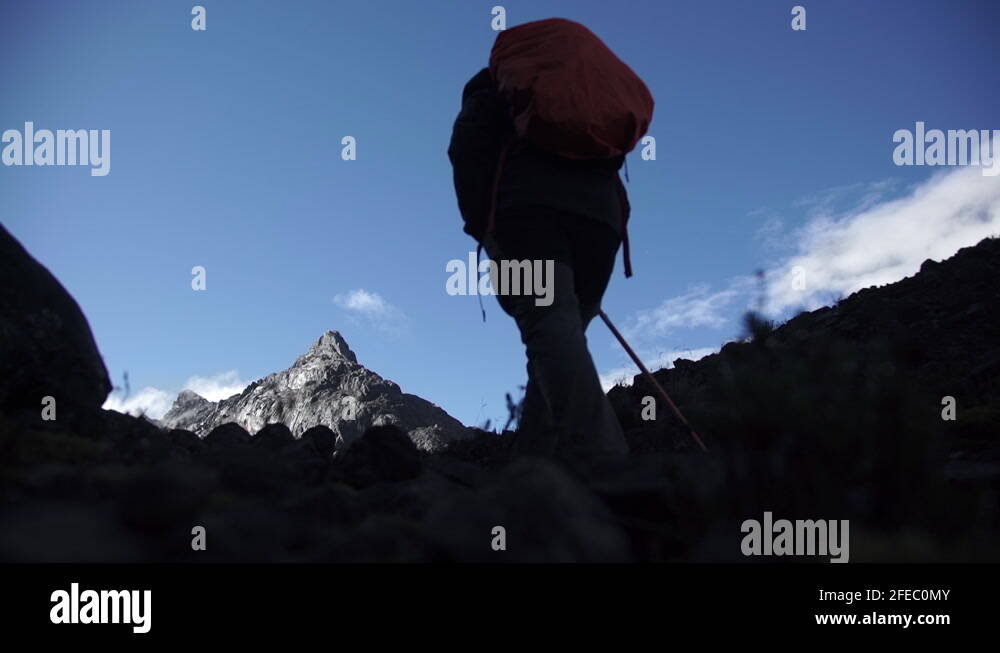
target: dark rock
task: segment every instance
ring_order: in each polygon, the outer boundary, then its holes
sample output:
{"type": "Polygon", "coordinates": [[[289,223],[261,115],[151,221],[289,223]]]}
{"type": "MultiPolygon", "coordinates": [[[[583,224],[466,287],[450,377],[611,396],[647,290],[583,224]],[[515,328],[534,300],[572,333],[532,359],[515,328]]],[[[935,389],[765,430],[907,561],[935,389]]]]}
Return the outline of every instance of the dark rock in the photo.
{"type": "Polygon", "coordinates": [[[413,479],[390,483],[377,483],[356,491],[356,495],[366,515],[380,514],[393,516],[411,522],[417,522],[423,519],[427,513],[435,507],[449,502],[461,495],[468,493],[469,488],[456,483],[452,480],[433,473],[425,473],[413,479]]]}
{"type": "Polygon", "coordinates": [[[460,487],[472,488],[479,487],[485,480],[484,470],[478,466],[461,460],[443,456],[428,456],[424,461],[424,468],[432,474],[444,478],[460,487]]]}
{"type": "Polygon", "coordinates": [[[216,447],[227,447],[251,443],[251,435],[241,426],[233,422],[229,422],[216,427],[206,436],[205,442],[211,446],[216,447]]]}
{"type": "Polygon", "coordinates": [[[4,510],[0,516],[0,523],[5,524],[0,530],[0,559],[10,563],[24,562],[39,563],[117,563],[141,562],[150,558],[150,552],[139,539],[131,535],[117,517],[112,508],[68,497],[60,501],[34,501],[29,505],[19,505],[4,510]]]}
{"type": "Polygon", "coordinates": [[[476,429],[470,429],[470,437],[451,443],[443,453],[445,457],[474,463],[479,466],[489,467],[507,462],[514,456],[515,432],[498,433],[476,429]]]}
{"type": "Polygon", "coordinates": [[[196,451],[202,448],[204,444],[200,438],[192,432],[184,429],[173,429],[168,432],[167,437],[170,442],[175,446],[190,451],[196,451]]]}
{"type": "Polygon", "coordinates": [[[199,506],[207,499],[208,493],[216,482],[214,475],[192,465],[173,464],[152,466],[145,470],[121,480],[112,486],[120,517],[133,531],[159,537],[171,532],[189,532],[199,506]]]}
{"type": "Polygon", "coordinates": [[[85,479],[81,467],[63,463],[41,464],[25,474],[22,482],[25,490],[40,498],[57,498],[61,496],[79,496],[85,488],[85,479]]]}
{"type": "Polygon", "coordinates": [[[282,449],[294,443],[295,441],[289,428],[283,424],[269,424],[255,434],[252,440],[253,444],[275,451],[282,449]]]}
{"type": "Polygon", "coordinates": [[[220,513],[210,513],[200,518],[200,525],[204,526],[208,535],[208,549],[204,552],[187,552],[188,560],[238,562],[280,562],[294,559],[289,552],[290,545],[299,537],[302,529],[310,527],[299,517],[286,514],[274,506],[255,501],[239,503],[220,513]]]}
{"type": "Polygon", "coordinates": [[[53,396],[57,403],[57,412],[64,408],[99,409],[111,390],[111,383],[87,321],[77,303],[53,275],[37,261],[0,224],[0,410],[15,412],[26,410],[40,411],[43,396],[53,396]]]}
{"type": "Polygon", "coordinates": [[[349,488],[342,485],[330,484],[307,492],[288,499],[284,505],[284,510],[289,514],[308,520],[319,520],[337,525],[354,524],[358,523],[364,518],[365,514],[360,501],[355,492],[349,488]]]}
{"type": "Polygon", "coordinates": [[[242,444],[237,444],[231,447],[215,448],[210,457],[211,463],[218,469],[222,483],[229,489],[239,495],[247,497],[264,497],[271,498],[285,495],[300,481],[294,467],[282,456],[277,456],[257,446],[242,444]]]}
{"type": "Polygon", "coordinates": [[[349,483],[355,486],[360,487],[379,482],[403,481],[417,477],[422,471],[420,455],[415,445],[405,433],[398,428],[392,425],[375,427],[367,430],[362,437],[349,446],[337,460],[337,467],[342,469],[349,483]]]}
{"type": "Polygon", "coordinates": [[[329,458],[333,455],[336,436],[334,432],[328,427],[321,425],[317,425],[308,429],[302,434],[301,439],[304,443],[308,443],[315,452],[322,457],[329,458]]]}
{"type": "Polygon", "coordinates": [[[539,459],[521,459],[502,471],[492,482],[473,492],[456,495],[451,501],[440,503],[424,520],[425,537],[437,547],[435,557],[443,561],[498,562],[626,562],[631,557],[628,539],[616,523],[611,513],[594,494],[553,463],[539,459]],[[500,526],[506,531],[506,551],[493,551],[494,528],[500,526]]]}
{"type": "Polygon", "coordinates": [[[322,553],[322,559],[356,563],[385,562],[420,562],[428,559],[426,547],[416,524],[403,520],[391,518],[381,515],[373,515],[354,528],[345,532],[337,529],[325,544],[325,549],[322,553]]]}

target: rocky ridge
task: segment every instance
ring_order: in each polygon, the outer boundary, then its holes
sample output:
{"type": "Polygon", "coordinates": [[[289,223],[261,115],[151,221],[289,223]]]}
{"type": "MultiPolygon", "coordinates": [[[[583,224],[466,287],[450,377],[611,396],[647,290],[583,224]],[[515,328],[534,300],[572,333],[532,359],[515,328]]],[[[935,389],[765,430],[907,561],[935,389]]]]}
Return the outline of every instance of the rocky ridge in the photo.
{"type": "Polygon", "coordinates": [[[203,437],[216,427],[232,421],[253,433],[270,424],[285,424],[296,438],[312,426],[323,425],[331,428],[342,445],[352,442],[372,426],[394,425],[405,431],[420,450],[434,451],[467,434],[467,429],[439,407],[415,395],[403,393],[398,385],[385,379],[358,363],[357,357],[338,331],[327,331],[287,369],[251,383],[241,393],[214,403],[188,390],[182,391],[160,422],[164,427],[189,430],[203,437]]]}

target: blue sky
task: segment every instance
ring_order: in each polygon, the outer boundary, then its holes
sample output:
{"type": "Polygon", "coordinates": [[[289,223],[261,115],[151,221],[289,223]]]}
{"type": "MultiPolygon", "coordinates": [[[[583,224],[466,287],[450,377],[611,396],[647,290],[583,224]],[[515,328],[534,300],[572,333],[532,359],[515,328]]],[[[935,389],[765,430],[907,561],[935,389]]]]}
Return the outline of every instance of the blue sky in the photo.
{"type": "MultiPolygon", "coordinates": [[[[491,3],[467,0],[294,2],[206,1],[207,31],[191,30],[191,1],[4,2],[0,2],[0,129],[111,129],[111,174],[95,178],[83,167],[0,166],[0,221],[63,282],[84,309],[114,380],[128,370],[133,391],[157,405],[186,385],[216,394],[286,367],[328,328],[341,331],[363,364],[470,424],[505,417],[503,394],[524,383],[523,351],[514,326],[489,296],[483,325],[476,298],[446,294],[447,261],[465,258],[475,243],[461,232],[446,150],[463,83],[485,64],[493,41],[491,3]],[[347,134],[358,139],[357,161],[342,161],[340,141],[347,134]],[[191,268],[200,265],[207,271],[207,291],[191,290],[191,268]]],[[[748,305],[761,301],[776,315],[913,273],[926,257],[941,258],[1000,229],[1000,179],[970,168],[902,167],[893,164],[893,133],[921,121],[940,129],[1000,129],[996,1],[805,1],[807,31],[790,29],[792,2],[765,1],[503,2],[509,26],[556,15],[586,23],[646,80],[658,104],[650,133],[658,142],[655,162],[629,155],[634,277],[625,281],[619,264],[603,305],[651,364],[667,364],[677,351],[698,355],[740,335],[739,317],[748,305]],[[786,280],[793,267],[807,270],[811,284],[801,297],[788,294],[786,280]]],[[[601,324],[595,323],[588,334],[595,359],[606,379],[635,372],[601,324]]]]}

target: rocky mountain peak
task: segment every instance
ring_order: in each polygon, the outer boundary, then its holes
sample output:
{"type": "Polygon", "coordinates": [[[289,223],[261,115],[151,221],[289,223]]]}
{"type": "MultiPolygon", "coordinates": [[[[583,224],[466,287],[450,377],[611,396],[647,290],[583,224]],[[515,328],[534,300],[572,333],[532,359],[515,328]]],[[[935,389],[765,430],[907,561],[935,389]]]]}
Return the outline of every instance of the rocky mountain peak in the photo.
{"type": "Polygon", "coordinates": [[[176,404],[185,405],[190,405],[204,403],[211,403],[207,399],[191,390],[183,389],[178,395],[175,401],[176,404]]]}
{"type": "Polygon", "coordinates": [[[221,424],[234,422],[253,433],[270,424],[284,424],[296,438],[313,426],[321,425],[330,428],[343,442],[351,442],[372,426],[393,424],[406,432],[418,447],[425,450],[435,450],[449,441],[467,436],[465,427],[439,407],[417,396],[403,393],[399,386],[359,364],[355,355],[339,332],[331,330],[324,333],[288,369],[271,374],[252,383],[239,394],[216,402],[211,402],[190,391],[183,391],[160,421],[165,427],[186,429],[202,436],[221,424]]]}
{"type": "Polygon", "coordinates": [[[334,330],[328,330],[313,344],[303,358],[312,357],[334,357],[343,359],[354,364],[358,362],[356,356],[340,333],[334,330]]]}

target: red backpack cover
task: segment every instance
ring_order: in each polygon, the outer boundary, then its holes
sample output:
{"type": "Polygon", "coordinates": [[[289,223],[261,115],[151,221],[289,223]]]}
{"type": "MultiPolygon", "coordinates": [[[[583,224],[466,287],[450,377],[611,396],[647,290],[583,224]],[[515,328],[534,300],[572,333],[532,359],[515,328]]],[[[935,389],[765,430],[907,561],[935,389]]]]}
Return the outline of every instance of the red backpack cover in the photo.
{"type": "Polygon", "coordinates": [[[552,18],[523,24],[501,32],[495,41],[489,61],[489,68],[500,92],[510,104],[518,136],[542,150],[572,159],[611,158],[630,152],[646,133],[652,118],[654,101],[645,83],[592,32],[583,25],[566,19],[552,18]]]}

